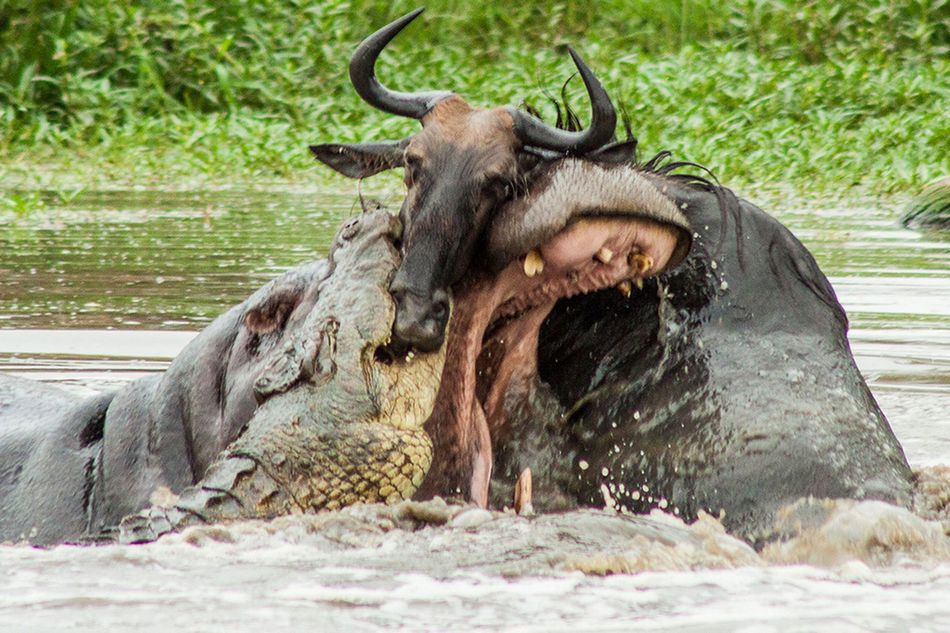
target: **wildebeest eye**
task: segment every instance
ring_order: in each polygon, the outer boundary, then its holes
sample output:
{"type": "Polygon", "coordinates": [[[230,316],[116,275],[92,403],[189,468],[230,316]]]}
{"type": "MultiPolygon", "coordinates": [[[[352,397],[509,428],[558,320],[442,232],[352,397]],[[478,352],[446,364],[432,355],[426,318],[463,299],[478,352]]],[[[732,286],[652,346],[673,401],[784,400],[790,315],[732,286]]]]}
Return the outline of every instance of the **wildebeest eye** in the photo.
{"type": "Polygon", "coordinates": [[[514,185],[509,179],[500,177],[490,179],[488,185],[489,189],[499,201],[506,201],[510,199],[514,196],[514,185]]]}

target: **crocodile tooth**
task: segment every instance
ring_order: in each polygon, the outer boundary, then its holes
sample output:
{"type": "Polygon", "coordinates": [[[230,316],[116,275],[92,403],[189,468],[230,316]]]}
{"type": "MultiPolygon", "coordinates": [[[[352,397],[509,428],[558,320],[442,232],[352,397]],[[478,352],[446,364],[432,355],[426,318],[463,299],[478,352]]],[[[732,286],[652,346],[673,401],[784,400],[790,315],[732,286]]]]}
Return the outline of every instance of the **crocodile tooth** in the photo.
{"type": "Polygon", "coordinates": [[[544,266],[544,262],[540,253],[537,249],[533,249],[525,256],[524,265],[524,272],[529,277],[533,277],[543,272],[544,266]]]}
{"type": "Polygon", "coordinates": [[[602,247],[595,253],[594,258],[604,264],[608,264],[613,257],[613,251],[606,247],[602,247]]]}

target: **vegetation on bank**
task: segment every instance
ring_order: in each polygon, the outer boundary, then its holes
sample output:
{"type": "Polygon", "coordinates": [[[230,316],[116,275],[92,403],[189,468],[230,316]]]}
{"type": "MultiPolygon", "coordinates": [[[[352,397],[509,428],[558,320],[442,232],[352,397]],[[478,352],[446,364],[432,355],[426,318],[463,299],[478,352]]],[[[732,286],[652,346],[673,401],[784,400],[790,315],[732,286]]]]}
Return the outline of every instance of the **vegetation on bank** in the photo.
{"type": "Polygon", "coordinates": [[[950,229],[950,175],[929,184],[916,196],[909,203],[901,220],[904,225],[916,227],[950,229]]]}
{"type": "MultiPolygon", "coordinates": [[[[710,0],[503,3],[430,0],[428,11],[384,53],[378,74],[386,84],[401,89],[449,88],[480,104],[518,104],[523,98],[550,114],[548,100],[574,72],[564,47],[576,47],[627,111],[646,154],[668,148],[678,157],[704,163],[729,185],[782,183],[801,191],[836,192],[856,186],[867,192],[903,192],[950,172],[950,0],[739,0],[725,4],[710,0]]],[[[328,176],[313,166],[305,147],[311,142],[389,138],[411,133],[418,124],[379,113],[358,101],[345,72],[351,50],[363,36],[416,6],[418,0],[233,0],[213,4],[198,0],[165,0],[143,3],[126,0],[0,0],[0,180],[8,182],[50,172],[139,183],[172,183],[180,179],[225,182],[256,180],[308,181],[328,176]]],[[[568,85],[582,119],[588,114],[581,84],[575,80],[568,85]]]]}

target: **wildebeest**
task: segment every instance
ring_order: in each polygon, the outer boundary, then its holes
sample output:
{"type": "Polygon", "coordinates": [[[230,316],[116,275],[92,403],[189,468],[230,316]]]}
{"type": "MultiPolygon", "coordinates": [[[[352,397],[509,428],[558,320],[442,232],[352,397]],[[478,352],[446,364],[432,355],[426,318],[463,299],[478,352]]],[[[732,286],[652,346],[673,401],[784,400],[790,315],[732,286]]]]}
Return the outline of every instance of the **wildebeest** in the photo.
{"type": "Polygon", "coordinates": [[[592,125],[582,133],[554,129],[528,114],[512,107],[476,108],[452,92],[399,93],[384,88],[375,77],[374,65],[381,50],[407,25],[423,11],[418,9],[382,28],[361,43],[350,60],[350,78],[359,95],[371,105],[389,113],[419,120],[423,126],[419,132],[399,141],[310,146],[316,158],[345,175],[360,178],[398,167],[404,168],[408,192],[400,214],[406,228],[403,249],[406,255],[390,289],[397,303],[396,339],[422,350],[430,350],[441,344],[448,315],[447,291],[470,267],[477,237],[482,234],[493,209],[516,194],[524,175],[545,151],[577,156],[600,148],[614,136],[617,118],[608,94],[574,50],[570,52],[592,100],[592,125]]]}

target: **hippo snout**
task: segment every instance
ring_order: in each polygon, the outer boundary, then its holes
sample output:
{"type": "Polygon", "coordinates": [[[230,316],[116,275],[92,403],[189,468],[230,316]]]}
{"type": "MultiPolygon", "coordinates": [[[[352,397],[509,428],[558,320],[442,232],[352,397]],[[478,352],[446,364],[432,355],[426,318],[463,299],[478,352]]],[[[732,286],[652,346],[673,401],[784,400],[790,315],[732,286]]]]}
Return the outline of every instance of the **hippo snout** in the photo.
{"type": "Polygon", "coordinates": [[[421,296],[394,282],[390,291],[396,303],[396,313],[393,331],[393,335],[396,343],[411,346],[422,352],[431,352],[437,350],[443,343],[449,312],[448,294],[442,290],[437,290],[429,297],[421,296]]]}

